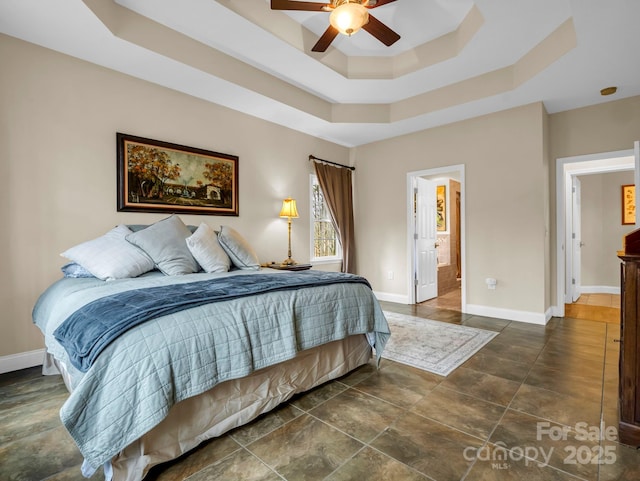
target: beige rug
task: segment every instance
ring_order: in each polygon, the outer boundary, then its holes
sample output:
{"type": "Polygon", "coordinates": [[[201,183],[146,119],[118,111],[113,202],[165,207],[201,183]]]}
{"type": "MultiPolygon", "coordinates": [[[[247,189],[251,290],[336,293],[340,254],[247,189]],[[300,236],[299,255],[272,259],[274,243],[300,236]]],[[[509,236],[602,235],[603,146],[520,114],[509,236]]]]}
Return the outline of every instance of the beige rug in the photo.
{"type": "Polygon", "coordinates": [[[453,324],[384,311],[391,331],[391,336],[385,347],[382,357],[444,376],[449,374],[473,355],[497,335],[497,332],[453,324]]]}

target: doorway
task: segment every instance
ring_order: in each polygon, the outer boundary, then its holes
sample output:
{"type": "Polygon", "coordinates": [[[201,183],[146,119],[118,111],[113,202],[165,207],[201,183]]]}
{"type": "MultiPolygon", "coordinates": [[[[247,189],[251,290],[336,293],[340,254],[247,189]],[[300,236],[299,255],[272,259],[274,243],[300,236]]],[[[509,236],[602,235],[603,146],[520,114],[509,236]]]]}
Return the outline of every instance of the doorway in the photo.
{"type": "Polygon", "coordinates": [[[407,173],[407,221],[408,231],[407,238],[409,274],[408,282],[410,303],[415,304],[424,300],[424,296],[431,297],[436,301],[441,300],[451,306],[454,301],[461,312],[466,312],[466,289],[464,281],[465,263],[464,165],[449,166],[407,173]],[[419,187],[433,190],[433,196],[418,193],[419,187]],[[433,285],[434,279],[439,286],[433,285]]]}
{"type": "MultiPolygon", "coordinates": [[[[565,304],[570,304],[577,300],[582,292],[581,271],[581,250],[584,244],[581,238],[580,227],[581,223],[580,208],[581,199],[579,176],[634,170],[636,162],[633,150],[613,152],[557,159],[556,168],[556,209],[557,243],[556,247],[557,271],[557,297],[554,315],[558,317],[565,317],[565,304]]],[[[615,212],[616,219],[619,213],[615,212]]]]}

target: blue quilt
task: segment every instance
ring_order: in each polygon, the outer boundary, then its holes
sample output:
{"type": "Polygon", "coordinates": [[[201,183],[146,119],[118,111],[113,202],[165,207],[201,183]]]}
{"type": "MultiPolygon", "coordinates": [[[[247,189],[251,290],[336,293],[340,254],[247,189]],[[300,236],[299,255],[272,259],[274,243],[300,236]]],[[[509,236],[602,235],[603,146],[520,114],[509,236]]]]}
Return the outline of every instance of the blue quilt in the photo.
{"type": "MultiPolygon", "coordinates": [[[[151,273],[136,278],[105,282],[97,279],[61,279],[48,288],[34,306],[33,319],[44,335],[48,351],[67,367],[72,392],[60,411],[61,421],[80,449],[87,465],[97,468],[163,420],[174,404],[210,389],[221,382],[246,376],[255,371],[295,357],[299,352],[356,334],[366,334],[379,360],[390,333],[384,314],[370,287],[354,277],[309,271],[297,272],[272,272],[261,270],[213,274],[199,273],[174,277],[151,273]],[[268,292],[206,303],[168,314],[164,313],[126,330],[113,342],[107,343],[86,372],[81,372],[70,363],[69,355],[53,334],[69,318],[84,306],[121,293],[131,292],[130,302],[123,304],[127,312],[141,302],[139,294],[151,289],[168,287],[171,294],[165,296],[170,304],[180,297],[175,294],[205,281],[213,286],[220,280],[225,284],[230,277],[244,278],[239,283],[246,286],[261,284],[260,278],[278,277],[268,292]],[[274,286],[297,279],[309,283],[332,278],[348,278],[348,282],[328,282],[314,287],[278,289],[274,286]]],[[[156,305],[151,297],[147,304],[156,305]]]]}
{"type": "Polygon", "coordinates": [[[193,282],[185,284],[159,286],[120,292],[90,302],[71,314],[54,332],[54,336],[67,352],[71,363],[82,372],[86,372],[105,347],[124,332],[148,320],[205,304],[233,299],[268,292],[298,289],[336,283],[360,283],[371,287],[365,278],[351,274],[316,271],[305,271],[283,274],[268,274],[257,276],[234,276],[193,282]]]}

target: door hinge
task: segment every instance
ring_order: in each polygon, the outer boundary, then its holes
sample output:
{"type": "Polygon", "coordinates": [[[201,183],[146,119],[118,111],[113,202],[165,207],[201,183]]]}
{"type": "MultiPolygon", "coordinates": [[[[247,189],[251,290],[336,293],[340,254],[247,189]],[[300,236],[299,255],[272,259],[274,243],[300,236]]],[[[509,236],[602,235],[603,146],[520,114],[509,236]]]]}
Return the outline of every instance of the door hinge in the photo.
{"type": "Polygon", "coordinates": [[[575,279],[572,279],[572,285],[575,285],[576,283],[575,279]]]}
{"type": "Polygon", "coordinates": [[[414,240],[417,240],[418,238],[418,233],[414,233],[414,240]]]}
{"type": "Polygon", "coordinates": [[[574,233],[572,233],[572,239],[575,239],[576,238],[576,234],[574,233]]]}

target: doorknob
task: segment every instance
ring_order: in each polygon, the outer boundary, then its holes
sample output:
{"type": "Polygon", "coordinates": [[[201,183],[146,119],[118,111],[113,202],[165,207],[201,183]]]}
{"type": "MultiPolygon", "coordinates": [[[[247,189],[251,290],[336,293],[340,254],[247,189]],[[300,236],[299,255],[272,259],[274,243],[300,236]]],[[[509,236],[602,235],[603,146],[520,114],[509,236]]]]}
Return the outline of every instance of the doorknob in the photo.
{"type": "Polygon", "coordinates": [[[434,244],[434,248],[440,247],[438,246],[441,245],[437,242],[434,244]]]}
{"type": "Polygon", "coordinates": [[[579,243],[579,247],[583,247],[585,244],[584,242],[580,241],[579,243]]]}

